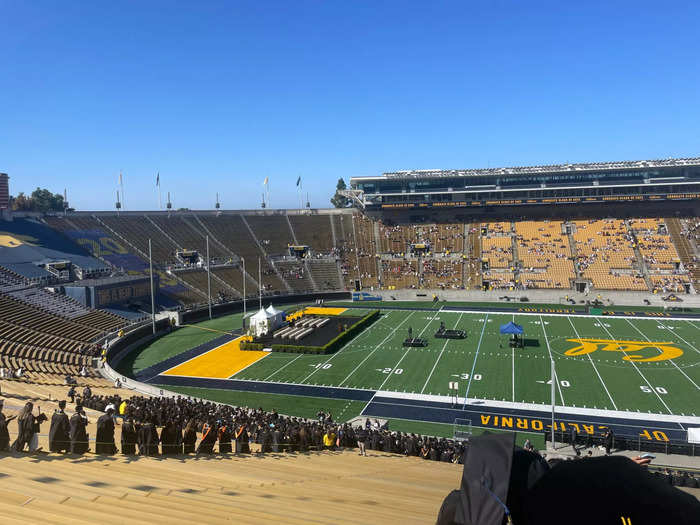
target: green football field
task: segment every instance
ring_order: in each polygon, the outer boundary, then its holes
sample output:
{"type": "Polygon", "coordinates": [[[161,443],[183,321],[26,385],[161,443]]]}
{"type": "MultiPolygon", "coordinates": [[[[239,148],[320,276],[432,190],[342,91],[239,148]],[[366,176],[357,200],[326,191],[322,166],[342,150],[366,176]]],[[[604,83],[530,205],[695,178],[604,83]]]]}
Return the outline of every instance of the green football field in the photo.
{"type": "MultiPolygon", "coordinates": [[[[521,403],[550,404],[550,362],[554,360],[556,373],[556,404],[561,407],[575,407],[692,416],[700,415],[700,321],[658,317],[619,317],[476,312],[437,310],[429,311],[384,309],[378,320],[335,354],[322,356],[301,354],[272,353],[235,375],[235,379],[449,396],[449,382],[458,381],[460,397],[521,403]],[[524,328],[525,348],[510,349],[507,336],[499,334],[500,326],[512,320],[524,328]],[[435,339],[434,334],[443,321],[446,327],[466,330],[468,338],[461,340],[435,339]],[[414,336],[428,339],[426,348],[403,348],[402,343],[410,326],[414,336]]],[[[239,315],[226,317],[178,330],[138,353],[123,365],[136,371],[220,335],[214,332],[202,331],[201,327],[223,330],[241,326],[239,315]]],[[[364,314],[367,310],[353,308],[347,314],[364,314]]]]}

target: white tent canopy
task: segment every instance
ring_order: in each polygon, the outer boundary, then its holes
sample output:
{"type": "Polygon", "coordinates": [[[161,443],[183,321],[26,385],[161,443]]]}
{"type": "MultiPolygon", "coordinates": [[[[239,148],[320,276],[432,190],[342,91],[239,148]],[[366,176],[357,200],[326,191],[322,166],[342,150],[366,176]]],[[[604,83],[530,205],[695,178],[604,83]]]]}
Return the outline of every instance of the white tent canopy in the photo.
{"type": "Polygon", "coordinates": [[[258,337],[270,334],[280,327],[284,325],[285,321],[285,316],[284,312],[277,310],[271,305],[266,309],[262,308],[257,312],[250,316],[248,334],[253,336],[258,337]]]}

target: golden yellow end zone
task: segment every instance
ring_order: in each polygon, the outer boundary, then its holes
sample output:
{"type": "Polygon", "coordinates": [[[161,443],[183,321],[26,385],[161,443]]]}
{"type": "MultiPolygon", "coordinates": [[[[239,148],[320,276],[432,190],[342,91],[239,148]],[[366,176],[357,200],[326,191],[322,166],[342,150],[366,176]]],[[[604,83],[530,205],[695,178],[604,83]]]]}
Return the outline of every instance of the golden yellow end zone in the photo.
{"type": "Polygon", "coordinates": [[[305,315],[315,315],[336,316],[341,314],[345,312],[348,308],[334,307],[308,307],[297,311],[287,316],[287,320],[290,321],[296,319],[305,315]]]}
{"type": "Polygon", "coordinates": [[[163,375],[187,376],[194,377],[219,378],[223,379],[231,377],[240,371],[267,356],[269,352],[255,351],[246,351],[240,350],[240,342],[250,338],[246,336],[242,336],[234,340],[224,344],[186,362],[167,370],[163,375]]]}

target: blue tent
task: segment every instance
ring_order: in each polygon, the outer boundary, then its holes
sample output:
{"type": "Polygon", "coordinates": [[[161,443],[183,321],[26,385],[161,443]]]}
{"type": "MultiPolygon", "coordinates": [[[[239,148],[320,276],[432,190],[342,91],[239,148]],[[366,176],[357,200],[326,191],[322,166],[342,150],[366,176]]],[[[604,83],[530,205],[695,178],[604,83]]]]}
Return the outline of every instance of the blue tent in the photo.
{"type": "Polygon", "coordinates": [[[509,322],[500,326],[500,334],[507,334],[522,335],[524,331],[522,326],[516,324],[512,322],[509,322]]]}

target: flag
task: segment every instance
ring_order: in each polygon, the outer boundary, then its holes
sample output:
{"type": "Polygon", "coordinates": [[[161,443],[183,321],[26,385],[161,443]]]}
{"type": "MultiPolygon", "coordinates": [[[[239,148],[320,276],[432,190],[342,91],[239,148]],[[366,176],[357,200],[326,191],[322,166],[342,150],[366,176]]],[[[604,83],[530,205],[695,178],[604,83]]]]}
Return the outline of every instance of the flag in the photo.
{"type": "Polygon", "coordinates": [[[301,181],[301,176],[299,176],[296,182],[296,186],[298,187],[300,185],[301,181]]]}
{"type": "Polygon", "coordinates": [[[160,184],[159,172],[157,173],[156,186],[157,186],[161,185],[160,184]]]}
{"type": "Polygon", "coordinates": [[[269,181],[269,177],[265,177],[263,184],[263,185],[267,185],[269,181]]]}
{"type": "Polygon", "coordinates": [[[119,184],[121,185],[123,183],[122,178],[122,173],[120,170],[119,179],[119,184]]]}

